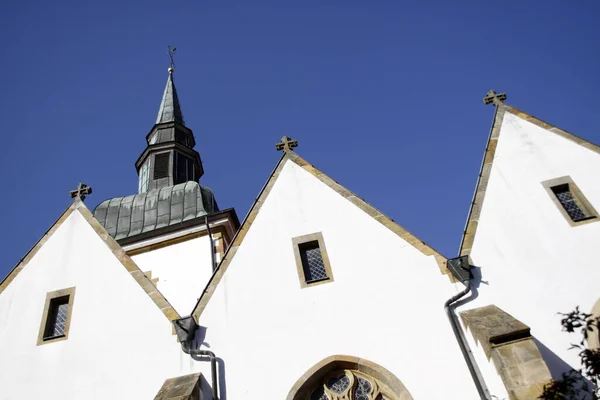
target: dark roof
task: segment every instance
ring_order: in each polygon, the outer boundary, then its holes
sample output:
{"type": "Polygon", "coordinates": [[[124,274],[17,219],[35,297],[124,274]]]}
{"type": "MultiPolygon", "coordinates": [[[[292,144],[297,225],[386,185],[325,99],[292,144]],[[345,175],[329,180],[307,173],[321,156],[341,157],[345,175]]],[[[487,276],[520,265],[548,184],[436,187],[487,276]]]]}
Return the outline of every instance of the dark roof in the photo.
{"type": "Polygon", "coordinates": [[[158,115],[156,120],[156,124],[171,122],[176,122],[184,125],[183,115],[181,109],[173,79],[173,72],[169,70],[169,75],[159,109],[158,115]]]}
{"type": "Polygon", "coordinates": [[[112,237],[118,240],[177,224],[202,216],[213,213],[219,210],[212,192],[209,188],[205,187],[194,181],[189,181],[178,185],[165,187],[134,195],[109,199],[104,201],[97,206],[93,213],[96,218],[112,237]]]}

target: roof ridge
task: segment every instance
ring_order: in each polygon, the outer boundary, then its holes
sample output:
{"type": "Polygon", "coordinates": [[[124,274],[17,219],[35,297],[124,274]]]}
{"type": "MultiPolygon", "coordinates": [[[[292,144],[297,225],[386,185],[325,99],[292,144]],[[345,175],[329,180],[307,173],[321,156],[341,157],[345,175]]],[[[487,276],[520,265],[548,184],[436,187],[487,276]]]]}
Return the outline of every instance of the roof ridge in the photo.
{"type": "Polygon", "coordinates": [[[291,150],[284,153],[256,198],[247,215],[231,242],[219,264],[213,273],[192,312],[194,319],[198,322],[201,314],[212,296],[250,228],[282,170],[286,161],[290,160],[311,174],[380,223],[404,240],[410,245],[425,254],[434,256],[442,274],[448,274],[449,278],[453,279],[447,268],[447,259],[439,252],[419,239],[407,230],[356,195],[335,181],[291,150]]]}
{"type": "Polygon", "coordinates": [[[590,150],[600,154],[600,146],[583,138],[571,133],[523,111],[506,103],[502,103],[496,107],[493,119],[475,189],[462,237],[458,253],[462,256],[470,254],[477,228],[482,207],[484,201],[494,159],[497,145],[500,134],[500,128],[506,112],[512,114],[549,132],[562,137],[590,150]]]}
{"type": "Polygon", "coordinates": [[[77,199],[68,207],[42,237],[0,283],[0,295],[16,277],[21,272],[47,241],[60,227],[74,211],[78,211],[103,242],[105,243],[120,263],[130,274],[134,279],[166,317],[171,321],[180,318],[177,312],[149,278],[144,274],[134,261],[130,258],[119,244],[111,237],[81,200],[77,199]]]}

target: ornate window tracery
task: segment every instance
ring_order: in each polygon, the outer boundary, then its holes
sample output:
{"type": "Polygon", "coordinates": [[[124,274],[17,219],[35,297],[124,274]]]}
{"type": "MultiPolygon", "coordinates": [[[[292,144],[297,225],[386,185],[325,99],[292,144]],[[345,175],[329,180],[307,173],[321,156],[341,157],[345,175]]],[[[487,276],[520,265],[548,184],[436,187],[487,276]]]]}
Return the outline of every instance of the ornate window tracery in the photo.
{"type": "Polygon", "coordinates": [[[326,375],[311,392],[307,400],[392,400],[393,398],[385,392],[385,388],[375,379],[360,372],[353,370],[346,369],[344,370],[336,370],[326,375]]]}

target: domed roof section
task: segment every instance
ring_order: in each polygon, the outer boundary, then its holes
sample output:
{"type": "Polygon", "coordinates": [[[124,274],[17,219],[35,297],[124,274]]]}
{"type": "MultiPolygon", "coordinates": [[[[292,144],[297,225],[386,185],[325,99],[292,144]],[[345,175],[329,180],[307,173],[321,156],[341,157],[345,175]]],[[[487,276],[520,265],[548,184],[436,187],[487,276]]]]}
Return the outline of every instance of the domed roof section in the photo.
{"type": "Polygon", "coordinates": [[[189,181],[184,183],[152,190],[134,195],[109,199],[104,201],[97,206],[93,213],[95,217],[113,238],[118,240],[182,223],[186,221],[219,211],[212,190],[193,181],[189,181]]]}

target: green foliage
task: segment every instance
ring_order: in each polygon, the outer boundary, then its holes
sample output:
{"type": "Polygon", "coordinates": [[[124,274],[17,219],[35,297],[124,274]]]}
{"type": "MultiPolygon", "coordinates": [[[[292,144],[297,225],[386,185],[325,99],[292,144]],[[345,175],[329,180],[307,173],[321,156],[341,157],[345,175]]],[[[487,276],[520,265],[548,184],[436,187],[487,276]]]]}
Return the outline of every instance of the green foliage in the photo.
{"type": "Polygon", "coordinates": [[[582,337],[581,341],[575,344],[571,344],[571,349],[578,350],[582,368],[576,370],[572,370],[563,374],[561,379],[553,381],[545,386],[542,394],[538,399],[545,400],[600,400],[600,389],[597,387],[600,380],[600,349],[590,349],[588,340],[591,335],[599,335],[600,317],[595,317],[591,314],[582,313],[577,306],[574,311],[565,314],[560,313],[563,317],[561,320],[562,330],[571,333],[580,333],[582,337]]]}

